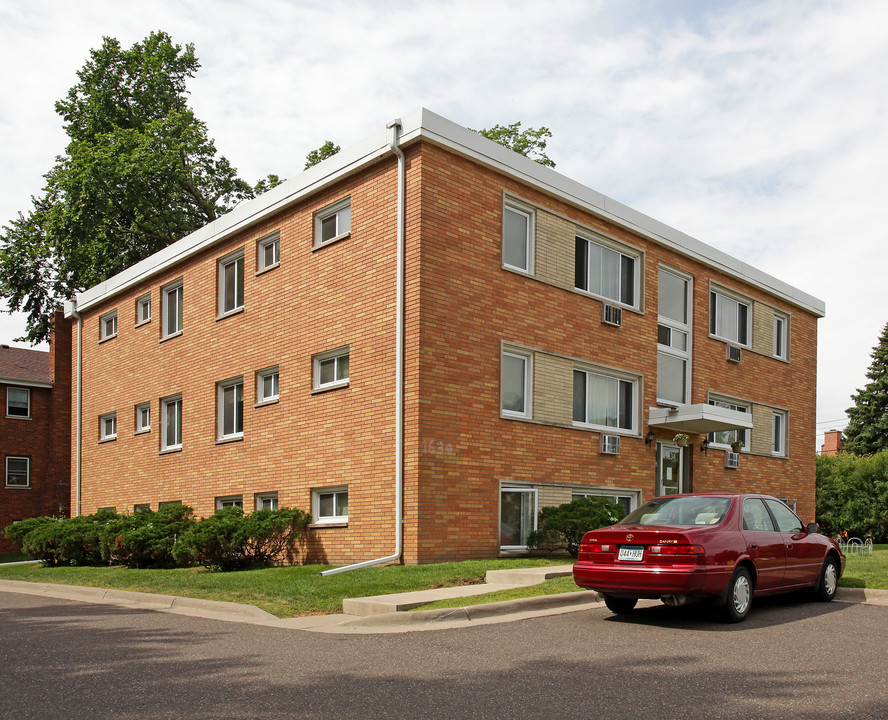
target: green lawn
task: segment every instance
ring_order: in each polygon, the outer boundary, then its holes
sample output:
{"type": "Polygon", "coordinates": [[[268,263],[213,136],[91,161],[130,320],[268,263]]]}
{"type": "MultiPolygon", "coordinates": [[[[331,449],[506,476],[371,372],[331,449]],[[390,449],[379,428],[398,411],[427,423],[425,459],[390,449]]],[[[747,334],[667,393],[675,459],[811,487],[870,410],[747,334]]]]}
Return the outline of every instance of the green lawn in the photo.
{"type": "Polygon", "coordinates": [[[873,555],[869,556],[863,555],[847,555],[846,564],[845,572],[839,583],[840,587],[880,589],[888,589],[888,545],[874,545],[873,555]]]}

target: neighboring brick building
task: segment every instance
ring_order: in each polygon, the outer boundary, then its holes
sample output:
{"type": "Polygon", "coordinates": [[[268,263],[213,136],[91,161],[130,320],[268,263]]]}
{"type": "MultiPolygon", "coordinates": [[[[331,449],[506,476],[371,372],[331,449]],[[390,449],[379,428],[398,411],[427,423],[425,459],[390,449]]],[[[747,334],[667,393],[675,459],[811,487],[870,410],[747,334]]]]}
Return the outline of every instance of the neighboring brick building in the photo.
{"type": "Polygon", "coordinates": [[[820,453],[823,455],[836,455],[844,449],[842,431],[838,430],[830,430],[825,432],[824,437],[824,442],[821,447],[820,453]]]}
{"type": "Polygon", "coordinates": [[[74,498],[83,514],[111,505],[121,511],[181,500],[203,516],[226,504],[298,506],[314,514],[308,557],[338,563],[396,555],[396,509],[402,502],[404,563],[487,557],[521,551],[538,509],[583,494],[607,494],[628,508],[665,491],[758,490],[786,498],[808,520],[814,514],[814,465],[816,332],[823,302],[424,109],[325,161],[68,303],[68,315],[79,319],[83,403],[75,427],[74,498]],[[399,238],[403,239],[403,293],[398,292],[399,238]],[[399,336],[403,335],[403,383],[399,383],[399,336]],[[739,437],[746,445],[737,455],[728,446],[739,437]]]}
{"type": "Polygon", "coordinates": [[[0,346],[0,394],[4,408],[0,416],[0,455],[3,459],[4,482],[0,488],[0,553],[17,550],[5,537],[1,530],[18,519],[44,515],[67,516],[70,490],[71,374],[71,346],[70,323],[58,312],[49,352],[0,346]]]}

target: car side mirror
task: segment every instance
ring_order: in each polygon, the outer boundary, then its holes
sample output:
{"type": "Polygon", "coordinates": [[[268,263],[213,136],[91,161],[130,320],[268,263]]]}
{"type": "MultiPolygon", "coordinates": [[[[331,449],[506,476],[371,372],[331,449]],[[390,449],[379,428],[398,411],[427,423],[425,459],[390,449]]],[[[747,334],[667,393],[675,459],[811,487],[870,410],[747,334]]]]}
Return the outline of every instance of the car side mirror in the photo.
{"type": "Polygon", "coordinates": [[[816,523],[809,523],[806,527],[806,534],[820,533],[820,528],[819,524],[815,522],[816,523]]]}

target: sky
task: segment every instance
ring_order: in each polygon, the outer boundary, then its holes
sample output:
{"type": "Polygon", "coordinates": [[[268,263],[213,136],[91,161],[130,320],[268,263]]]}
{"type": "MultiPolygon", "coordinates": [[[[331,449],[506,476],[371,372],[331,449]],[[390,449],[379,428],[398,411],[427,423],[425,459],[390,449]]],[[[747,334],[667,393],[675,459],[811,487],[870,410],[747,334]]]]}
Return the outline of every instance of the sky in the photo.
{"type": "MultiPolygon", "coordinates": [[[[873,348],[888,319],[888,269],[884,215],[888,205],[888,4],[882,0],[449,0],[384,2],[372,0],[153,0],[149,3],[132,0],[0,0],[0,223],[6,224],[28,208],[67,140],[53,106],[76,81],[76,72],[108,35],[127,48],[154,30],[166,30],[178,44],[194,43],[202,68],[189,85],[191,104],[224,155],[250,183],[271,173],[290,178],[302,169],[306,153],[330,139],[343,147],[363,139],[392,119],[424,107],[473,129],[514,122],[553,131],[546,151],[559,172],[744,261],[826,302],[826,316],[818,327],[817,447],[825,430],[844,428],[852,394],[865,385],[873,348]]],[[[0,342],[28,347],[13,340],[25,333],[25,316],[1,314],[0,342]]]]}

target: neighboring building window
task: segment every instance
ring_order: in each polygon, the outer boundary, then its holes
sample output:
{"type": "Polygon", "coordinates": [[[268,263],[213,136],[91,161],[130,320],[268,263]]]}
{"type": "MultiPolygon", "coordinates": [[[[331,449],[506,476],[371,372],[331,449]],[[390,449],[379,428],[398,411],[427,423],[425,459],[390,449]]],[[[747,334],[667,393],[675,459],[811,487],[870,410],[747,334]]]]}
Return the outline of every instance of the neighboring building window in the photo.
{"type": "Polygon", "coordinates": [[[690,344],[690,314],[689,310],[690,288],[690,280],[674,272],[661,267],[658,276],[658,345],[657,368],[657,400],[669,404],[684,404],[688,403],[689,387],[690,344]]]}
{"type": "Polygon", "coordinates": [[[502,487],[500,495],[500,545],[502,549],[522,550],[527,548],[527,537],[529,532],[537,529],[537,492],[534,488],[502,487]]]}
{"type": "Polygon", "coordinates": [[[144,503],[142,504],[135,504],[133,508],[133,512],[143,512],[150,511],[150,503],[144,503]]]}
{"type": "Polygon", "coordinates": [[[501,365],[501,411],[503,415],[528,418],[532,416],[532,354],[511,350],[506,350],[502,352],[501,365]]]}
{"type": "Polygon", "coordinates": [[[7,416],[26,418],[30,417],[30,388],[24,388],[7,386],[7,416]]]}
{"type": "MultiPolygon", "coordinates": [[[[742,442],[744,446],[748,446],[748,434],[746,429],[713,432],[708,435],[710,443],[725,446],[729,446],[736,442],[742,442]]],[[[748,404],[733,400],[710,399],[708,404],[746,413],[750,413],[750,408],[748,404]]]]}
{"type": "Polygon", "coordinates": [[[533,272],[533,250],[534,216],[531,212],[507,205],[504,207],[503,226],[503,262],[505,266],[529,273],[533,272]]]}
{"type": "Polygon", "coordinates": [[[236,507],[243,508],[243,503],[242,496],[229,496],[225,497],[216,497],[216,509],[221,510],[230,507],[236,507]]]}
{"type": "Polygon", "coordinates": [[[772,415],[772,455],[777,456],[787,456],[787,413],[783,411],[774,411],[772,415]]]}
{"type": "Polygon", "coordinates": [[[161,451],[177,450],[182,448],[182,401],[181,396],[176,396],[167,398],[161,400],[161,451]]]}
{"type": "Polygon", "coordinates": [[[639,258],[581,237],[576,237],[575,254],[575,284],[576,288],[618,303],[634,307],[638,306],[637,278],[638,274],[639,258]]]}
{"type": "Polygon", "coordinates": [[[243,379],[239,377],[217,384],[218,435],[219,439],[239,438],[243,436],[243,379]]]}
{"type": "Polygon", "coordinates": [[[261,239],[257,243],[257,267],[259,272],[272,268],[278,265],[280,261],[279,255],[280,251],[280,233],[277,232],[269,236],[261,239]]]}
{"type": "Polygon", "coordinates": [[[100,340],[103,341],[117,336],[117,310],[115,310],[105,314],[100,317],[100,340]]]}
{"type": "Polygon", "coordinates": [[[135,433],[141,433],[148,432],[151,427],[151,422],[150,403],[144,403],[135,406],[135,433]]]}
{"type": "Polygon", "coordinates": [[[30,487],[30,477],[29,473],[30,467],[30,458],[26,457],[22,457],[6,456],[6,487],[30,487]]]}
{"type": "Polygon", "coordinates": [[[255,496],[256,502],[256,510],[268,509],[269,510],[278,510],[278,497],[277,493],[260,493],[255,496]]]}
{"type": "Polygon", "coordinates": [[[238,253],[225,257],[218,262],[218,315],[224,315],[242,309],[244,302],[244,253],[242,248],[238,253]]]}
{"type": "Polygon", "coordinates": [[[99,421],[99,440],[102,441],[114,440],[117,436],[117,421],[116,412],[113,412],[100,416],[99,421]]]}
{"type": "Polygon", "coordinates": [[[639,492],[624,492],[608,489],[591,489],[587,490],[572,490],[572,499],[576,499],[586,497],[606,497],[611,499],[615,504],[619,505],[624,515],[627,515],[635,509],[638,505],[639,492]]]}
{"type": "Polygon", "coordinates": [[[256,393],[257,403],[265,403],[277,401],[279,398],[279,371],[277,366],[257,372],[257,388],[256,393]]]}
{"type": "Polygon", "coordinates": [[[635,400],[637,380],[618,377],[575,368],[573,376],[573,423],[597,428],[633,431],[637,428],[635,400]]]}
{"type": "Polygon", "coordinates": [[[319,246],[345,237],[350,233],[351,217],[350,198],[346,198],[315,213],[315,246],[319,246]]]}
{"type": "Polygon", "coordinates": [[[712,290],[710,294],[710,334],[719,338],[744,346],[749,344],[751,313],[751,303],[731,296],[719,291],[712,290]]]}
{"type": "Polygon", "coordinates": [[[178,281],[162,289],[163,307],[163,337],[170,337],[183,331],[183,288],[182,279],[178,281]]]}
{"type": "Polygon", "coordinates": [[[774,357],[785,360],[788,359],[788,317],[781,314],[775,314],[774,319],[774,340],[773,353],[774,357]]]}
{"type": "Polygon", "coordinates": [[[318,355],[314,357],[314,389],[324,389],[348,385],[350,377],[349,347],[345,347],[318,355]]]}
{"type": "Polygon", "coordinates": [[[321,489],[313,491],[313,515],[315,524],[336,523],[344,523],[348,521],[348,490],[347,486],[321,489]]]}
{"type": "Polygon", "coordinates": [[[151,297],[150,293],[140,297],[136,301],[136,326],[141,325],[150,321],[151,317],[151,297]]]}

